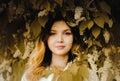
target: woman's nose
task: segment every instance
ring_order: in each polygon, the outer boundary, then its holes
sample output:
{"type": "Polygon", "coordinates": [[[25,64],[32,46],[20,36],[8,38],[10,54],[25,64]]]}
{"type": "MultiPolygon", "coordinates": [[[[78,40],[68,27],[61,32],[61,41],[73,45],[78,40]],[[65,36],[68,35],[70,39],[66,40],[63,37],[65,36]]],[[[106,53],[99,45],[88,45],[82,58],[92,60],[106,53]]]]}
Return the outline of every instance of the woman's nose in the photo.
{"type": "Polygon", "coordinates": [[[62,43],[63,41],[63,36],[62,35],[58,35],[57,40],[58,43],[62,43]]]}

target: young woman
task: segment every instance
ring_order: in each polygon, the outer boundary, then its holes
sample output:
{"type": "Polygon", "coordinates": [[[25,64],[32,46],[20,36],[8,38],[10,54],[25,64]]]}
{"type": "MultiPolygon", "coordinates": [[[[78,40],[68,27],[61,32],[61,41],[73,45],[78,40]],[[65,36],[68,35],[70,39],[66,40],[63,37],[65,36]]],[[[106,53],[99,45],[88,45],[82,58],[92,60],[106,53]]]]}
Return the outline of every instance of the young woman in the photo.
{"type": "MultiPolygon", "coordinates": [[[[79,31],[77,27],[71,27],[67,24],[65,19],[60,15],[57,15],[54,17],[50,15],[49,19],[42,31],[40,37],[36,43],[36,45],[35,49],[31,55],[28,61],[28,67],[23,76],[21,81],[83,81],[85,77],[87,77],[87,69],[85,70],[86,72],[86,74],[84,73],[77,73],[80,71],[79,68],[74,62],[76,58],[81,56],[80,48],[80,44],[82,44],[82,42],[81,38],[79,34],[79,31]],[[85,76],[82,76],[82,74],[86,75],[85,76]],[[79,76],[74,76],[77,75],[79,76]],[[73,69],[72,67],[73,65],[73,69]]],[[[84,70],[86,67],[87,66],[84,66],[84,70]]]]}

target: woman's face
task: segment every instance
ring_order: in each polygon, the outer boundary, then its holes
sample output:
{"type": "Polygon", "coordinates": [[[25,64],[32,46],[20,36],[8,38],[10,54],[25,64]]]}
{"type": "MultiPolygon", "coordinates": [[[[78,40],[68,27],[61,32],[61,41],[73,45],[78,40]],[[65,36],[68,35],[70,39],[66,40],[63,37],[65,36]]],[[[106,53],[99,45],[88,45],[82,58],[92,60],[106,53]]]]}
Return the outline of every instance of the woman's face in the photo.
{"type": "Polygon", "coordinates": [[[47,41],[49,49],[51,50],[52,54],[60,55],[64,55],[68,54],[68,53],[72,47],[73,41],[73,35],[70,28],[69,27],[64,21],[58,21],[54,23],[51,28],[50,33],[50,34],[47,41]]]}

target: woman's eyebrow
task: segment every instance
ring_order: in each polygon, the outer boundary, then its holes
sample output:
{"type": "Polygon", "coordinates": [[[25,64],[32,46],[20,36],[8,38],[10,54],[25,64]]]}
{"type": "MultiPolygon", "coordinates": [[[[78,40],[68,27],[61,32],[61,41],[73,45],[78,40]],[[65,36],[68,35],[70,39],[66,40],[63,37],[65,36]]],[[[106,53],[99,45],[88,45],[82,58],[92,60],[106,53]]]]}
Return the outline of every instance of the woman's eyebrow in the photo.
{"type": "Polygon", "coordinates": [[[70,29],[66,29],[63,31],[72,31],[70,29]]]}
{"type": "MultiPolygon", "coordinates": [[[[69,29],[65,29],[62,31],[72,31],[69,29]]],[[[49,31],[56,31],[58,30],[52,29],[49,31]]]]}

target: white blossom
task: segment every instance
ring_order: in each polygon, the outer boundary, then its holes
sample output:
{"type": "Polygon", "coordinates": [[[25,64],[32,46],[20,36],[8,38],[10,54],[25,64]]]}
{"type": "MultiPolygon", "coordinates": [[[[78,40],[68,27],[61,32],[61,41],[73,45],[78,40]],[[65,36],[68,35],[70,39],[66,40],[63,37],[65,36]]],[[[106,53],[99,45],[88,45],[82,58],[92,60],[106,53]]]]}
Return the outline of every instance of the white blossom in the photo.
{"type": "Polygon", "coordinates": [[[110,39],[110,33],[106,30],[105,30],[103,35],[106,43],[108,43],[110,39]]]}
{"type": "Polygon", "coordinates": [[[5,79],[3,77],[2,73],[0,73],[0,81],[5,81],[5,79]]]}
{"type": "Polygon", "coordinates": [[[4,59],[2,63],[1,65],[0,63],[0,81],[9,81],[10,79],[10,74],[12,71],[12,67],[10,66],[11,62],[11,60],[6,60],[4,59]],[[3,73],[5,70],[6,72],[6,79],[4,78],[3,73]]]}
{"type": "Polygon", "coordinates": [[[0,73],[4,72],[6,70],[11,72],[11,70],[9,70],[11,62],[10,60],[6,60],[4,59],[2,63],[1,65],[0,63],[0,73]]]}
{"type": "Polygon", "coordinates": [[[115,67],[115,79],[118,81],[120,81],[120,59],[118,63],[118,67],[119,68],[115,67]]]}
{"type": "Polygon", "coordinates": [[[100,76],[100,81],[107,81],[107,79],[109,75],[109,71],[110,71],[112,66],[111,61],[109,58],[107,58],[104,63],[104,66],[100,68],[98,72],[101,77],[100,76]]]}
{"type": "Polygon", "coordinates": [[[46,9],[43,10],[38,13],[38,17],[46,16],[48,14],[48,10],[46,9]]]}
{"type": "Polygon", "coordinates": [[[22,54],[19,49],[17,49],[14,54],[13,56],[14,58],[19,57],[22,55],[22,54]]]}
{"type": "Polygon", "coordinates": [[[93,51],[95,52],[92,54],[88,54],[88,62],[89,62],[92,69],[93,70],[96,72],[97,72],[97,65],[94,63],[98,60],[99,54],[98,56],[97,51],[93,51]]]}
{"type": "Polygon", "coordinates": [[[34,46],[34,42],[32,41],[28,41],[30,42],[26,41],[25,50],[25,51],[22,58],[25,59],[28,57],[29,57],[29,54],[30,56],[32,49],[33,51],[34,46]]]}
{"type": "Polygon", "coordinates": [[[74,17],[76,20],[81,18],[83,10],[83,8],[81,7],[76,7],[75,9],[75,13],[74,17]]]}
{"type": "Polygon", "coordinates": [[[96,73],[96,71],[89,69],[89,74],[90,72],[89,79],[91,81],[100,81],[96,73]]]}

